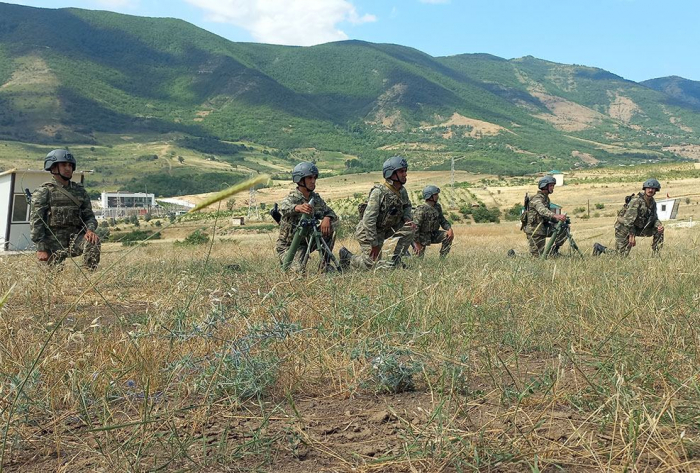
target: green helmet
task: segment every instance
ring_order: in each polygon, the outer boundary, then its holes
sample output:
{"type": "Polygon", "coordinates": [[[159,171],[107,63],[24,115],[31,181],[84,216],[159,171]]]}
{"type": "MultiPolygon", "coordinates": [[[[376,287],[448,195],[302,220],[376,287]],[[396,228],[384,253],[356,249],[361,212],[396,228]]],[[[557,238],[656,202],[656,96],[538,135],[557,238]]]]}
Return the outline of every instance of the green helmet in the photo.
{"type": "Polygon", "coordinates": [[[440,189],[436,186],[432,185],[428,185],[422,190],[423,199],[426,200],[430,199],[432,196],[440,193],[440,189]]]}
{"type": "Polygon", "coordinates": [[[408,169],[408,164],[405,158],[398,156],[394,156],[385,161],[383,165],[383,178],[388,179],[396,171],[400,169],[408,169]]]}
{"type": "Polygon", "coordinates": [[[310,176],[314,176],[318,177],[319,173],[318,169],[314,163],[308,162],[301,162],[294,167],[292,173],[292,178],[293,182],[297,184],[303,179],[310,176]]]}
{"type": "Polygon", "coordinates": [[[53,165],[62,162],[67,162],[72,164],[73,172],[77,168],[77,163],[74,157],[71,153],[64,149],[55,149],[48,153],[44,160],[44,171],[50,171],[53,165]]]}
{"type": "Polygon", "coordinates": [[[657,179],[651,178],[644,182],[642,188],[643,190],[647,188],[653,188],[657,190],[658,191],[660,191],[661,187],[660,183],[657,179]]]}
{"type": "Polygon", "coordinates": [[[538,187],[539,189],[543,189],[547,187],[548,185],[552,184],[556,184],[556,181],[554,177],[547,175],[549,176],[545,176],[538,181],[538,187]]]}

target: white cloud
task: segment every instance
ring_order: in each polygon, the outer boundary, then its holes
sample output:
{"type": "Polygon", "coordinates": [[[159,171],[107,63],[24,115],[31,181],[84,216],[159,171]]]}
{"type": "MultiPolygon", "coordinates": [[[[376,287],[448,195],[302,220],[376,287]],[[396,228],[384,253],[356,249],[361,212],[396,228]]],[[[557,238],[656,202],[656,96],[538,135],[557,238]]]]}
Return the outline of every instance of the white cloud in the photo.
{"type": "Polygon", "coordinates": [[[358,24],[376,21],[376,16],[367,14],[360,16],[354,6],[349,0],[186,0],[187,2],[204,10],[209,20],[224,23],[229,23],[249,31],[255,40],[266,43],[305,46],[340,40],[348,39],[348,35],[337,27],[338,23],[347,22],[358,24]]]}

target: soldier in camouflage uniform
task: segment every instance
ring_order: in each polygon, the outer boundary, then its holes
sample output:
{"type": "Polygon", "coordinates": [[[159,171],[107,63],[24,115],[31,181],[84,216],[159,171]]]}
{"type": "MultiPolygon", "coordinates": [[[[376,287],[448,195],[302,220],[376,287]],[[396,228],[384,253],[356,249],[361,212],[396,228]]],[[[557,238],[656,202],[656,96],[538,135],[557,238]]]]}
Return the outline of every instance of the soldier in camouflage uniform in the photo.
{"type": "Polygon", "coordinates": [[[385,240],[392,237],[398,237],[398,241],[393,254],[390,265],[395,268],[402,267],[401,256],[407,251],[414,239],[416,227],[412,220],[412,209],[410,199],[404,186],[407,180],[407,173],[408,163],[403,157],[395,156],[387,160],[383,165],[383,175],[385,182],[372,188],[369,195],[367,205],[356,228],[355,237],[359,243],[361,250],[359,254],[354,255],[343,247],[340,251],[340,265],[345,268],[351,265],[358,269],[368,269],[374,267],[380,259],[381,250],[385,240]]]}
{"type": "Polygon", "coordinates": [[[654,196],[661,188],[659,181],[652,178],[643,183],[642,192],[632,197],[623,207],[618,214],[615,225],[615,250],[611,251],[598,243],[594,243],[594,256],[603,253],[617,253],[626,257],[636,244],[636,237],[652,237],[652,252],[656,254],[662,248],[664,240],[664,228],[658,217],[654,196]]]}
{"type": "MultiPolygon", "coordinates": [[[[313,163],[303,162],[295,166],[292,173],[293,182],[297,184],[297,188],[291,192],[279,205],[279,210],[281,215],[279,235],[277,240],[275,249],[281,261],[290,247],[298,224],[303,214],[312,215],[320,221],[320,228],[323,239],[331,250],[334,244],[335,226],[337,226],[338,218],[334,212],[315,191],[319,171],[313,163]],[[308,203],[313,199],[313,206],[308,203]]],[[[291,270],[302,273],[305,269],[301,261],[307,250],[308,241],[303,241],[298,248],[291,266],[291,270]]],[[[328,257],[322,261],[322,270],[328,266],[328,257]]],[[[312,248],[313,252],[318,248],[312,248]]]]}
{"type": "Polygon", "coordinates": [[[444,216],[442,208],[438,202],[440,189],[433,185],[428,185],[422,190],[423,198],[426,203],[417,207],[414,213],[414,221],[417,227],[417,232],[415,244],[417,255],[422,258],[426,248],[431,244],[441,243],[440,255],[442,258],[446,257],[450,250],[454,235],[451,225],[444,216]]]}
{"type": "MultiPolygon", "coordinates": [[[[550,208],[550,201],[549,197],[554,191],[554,187],[557,181],[551,176],[545,176],[539,180],[538,185],[539,190],[536,195],[529,200],[527,212],[527,221],[523,229],[527,236],[529,245],[530,254],[535,257],[539,257],[543,254],[546,242],[546,238],[552,235],[554,227],[557,222],[565,220],[566,216],[562,214],[555,214],[550,208]]],[[[551,254],[553,255],[557,254],[559,249],[567,240],[567,236],[566,232],[561,232],[554,244],[551,254]]]]}
{"type": "Polygon", "coordinates": [[[44,169],[53,175],[54,181],[42,184],[32,195],[32,208],[30,222],[32,241],[36,244],[38,260],[47,262],[52,265],[61,263],[69,256],[74,257],[82,254],[84,266],[91,270],[96,269],[100,259],[100,240],[96,233],[97,223],[88,194],[82,185],[71,181],[76,165],[76,160],[67,150],[57,149],[50,152],[44,160],[44,169]]]}

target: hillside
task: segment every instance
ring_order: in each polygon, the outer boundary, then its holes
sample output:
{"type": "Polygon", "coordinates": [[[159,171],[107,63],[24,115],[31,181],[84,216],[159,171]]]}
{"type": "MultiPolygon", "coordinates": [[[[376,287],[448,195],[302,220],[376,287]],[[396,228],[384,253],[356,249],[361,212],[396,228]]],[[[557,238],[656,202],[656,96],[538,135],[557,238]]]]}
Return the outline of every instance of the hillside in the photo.
{"type": "Polygon", "coordinates": [[[641,82],[642,84],[650,88],[664,93],[672,97],[681,103],[691,105],[700,111],[700,82],[688,80],[677,76],[668,77],[653,79],[641,82]]]}
{"type": "MultiPolygon", "coordinates": [[[[307,157],[337,172],[374,170],[386,157],[400,152],[408,157],[415,169],[448,170],[451,157],[459,170],[517,175],[556,167],[566,169],[603,164],[627,164],[683,159],[677,150],[699,146],[700,109],[688,99],[682,100],[671,92],[628,81],[602,69],[553,63],[531,57],[508,60],[480,53],[437,58],[401,45],[347,41],[303,48],[231,42],[180,20],[147,18],[78,9],[41,9],[0,3],[0,139],[52,146],[114,147],[129,142],[162,142],[188,149],[204,160],[214,157],[228,167],[220,182],[238,179],[254,169],[283,174],[293,161],[307,157]],[[229,155],[192,146],[188,136],[248,145],[229,155]],[[53,33],[59,24],[62,34],[53,33]],[[239,168],[242,160],[251,165],[239,168]]],[[[132,167],[133,161],[115,162],[115,151],[108,156],[89,155],[97,172],[110,172],[103,185],[126,188],[129,182],[114,171],[117,166],[132,167]]],[[[153,181],[161,166],[140,168],[144,186],[153,181]]],[[[202,173],[191,165],[182,178],[202,173]]],[[[0,163],[4,168],[5,158],[0,152],[0,163]]]]}

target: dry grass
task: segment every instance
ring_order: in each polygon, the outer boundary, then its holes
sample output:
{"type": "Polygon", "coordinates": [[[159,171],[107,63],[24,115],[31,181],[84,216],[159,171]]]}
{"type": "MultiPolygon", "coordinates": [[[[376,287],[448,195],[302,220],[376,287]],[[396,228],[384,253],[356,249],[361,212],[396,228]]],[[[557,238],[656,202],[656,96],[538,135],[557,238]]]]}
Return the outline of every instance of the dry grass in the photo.
{"type": "MultiPolygon", "coordinates": [[[[2,257],[1,296],[11,291],[0,311],[0,357],[4,469],[15,471],[142,471],[149,470],[242,471],[555,471],[697,471],[700,466],[700,334],[697,329],[700,300],[698,229],[669,228],[662,258],[651,258],[649,241],[642,241],[627,260],[611,257],[534,261],[523,255],[527,244],[513,223],[457,226],[454,253],[442,264],[431,246],[424,262],[410,261],[408,270],[299,277],[281,273],[272,252],[273,235],[228,235],[211,246],[181,247],[168,242],[128,248],[107,243],[100,271],[88,275],[69,262],[62,271],[47,271],[28,256],[2,257]],[[508,248],[516,248],[519,257],[505,258],[508,248]]],[[[574,237],[587,254],[593,241],[611,241],[611,217],[574,222],[574,237]]]]}

